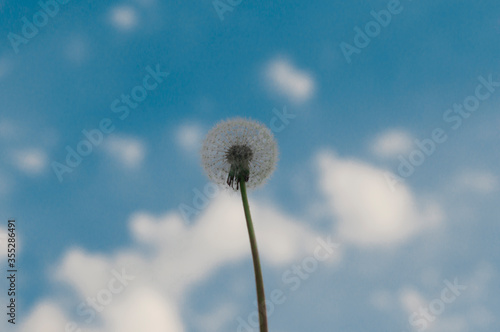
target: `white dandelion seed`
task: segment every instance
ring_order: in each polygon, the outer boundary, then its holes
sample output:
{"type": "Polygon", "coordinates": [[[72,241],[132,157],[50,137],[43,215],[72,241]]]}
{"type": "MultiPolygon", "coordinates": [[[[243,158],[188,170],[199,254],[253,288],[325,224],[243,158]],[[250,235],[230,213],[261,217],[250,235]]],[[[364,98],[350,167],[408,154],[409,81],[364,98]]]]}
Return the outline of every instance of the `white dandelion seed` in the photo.
{"type": "Polygon", "coordinates": [[[203,144],[201,152],[203,165],[210,179],[216,183],[222,185],[226,184],[238,191],[239,179],[241,176],[247,183],[247,188],[254,188],[264,183],[274,170],[276,166],[278,153],[277,145],[271,132],[266,126],[256,121],[240,118],[235,118],[218,123],[208,134],[203,144]]]}

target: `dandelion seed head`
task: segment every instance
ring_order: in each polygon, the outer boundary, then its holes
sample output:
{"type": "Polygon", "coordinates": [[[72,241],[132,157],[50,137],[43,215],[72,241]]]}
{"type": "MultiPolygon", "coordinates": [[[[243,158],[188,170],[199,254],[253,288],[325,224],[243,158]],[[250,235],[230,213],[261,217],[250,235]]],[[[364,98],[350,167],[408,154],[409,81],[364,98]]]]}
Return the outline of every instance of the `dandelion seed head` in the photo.
{"type": "Polygon", "coordinates": [[[237,191],[238,187],[238,178],[243,177],[247,183],[247,188],[254,188],[262,185],[275,169],[278,155],[277,145],[271,132],[266,126],[256,121],[242,118],[236,118],[220,122],[209,132],[203,144],[201,152],[202,159],[202,163],[209,178],[216,183],[222,185],[228,185],[237,191]]]}

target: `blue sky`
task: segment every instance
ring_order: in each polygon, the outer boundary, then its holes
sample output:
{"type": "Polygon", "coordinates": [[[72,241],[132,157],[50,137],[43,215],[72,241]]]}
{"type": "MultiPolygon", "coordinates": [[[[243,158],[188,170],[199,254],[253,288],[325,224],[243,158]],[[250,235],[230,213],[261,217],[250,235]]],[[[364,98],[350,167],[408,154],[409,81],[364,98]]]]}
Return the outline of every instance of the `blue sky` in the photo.
{"type": "MultiPolygon", "coordinates": [[[[163,2],[156,0],[42,2],[0,2],[0,148],[0,241],[5,248],[7,218],[16,218],[19,249],[18,318],[15,329],[3,317],[0,326],[10,331],[84,331],[251,331],[255,289],[250,253],[239,196],[224,191],[199,198],[209,183],[200,164],[199,149],[204,136],[218,121],[235,116],[254,118],[272,128],[280,150],[279,166],[266,186],[249,194],[262,258],[267,297],[279,294],[269,319],[271,331],[498,331],[500,261],[498,238],[500,91],[500,4],[496,1],[325,1],[313,3],[292,0],[257,3],[246,1],[163,2]],[[65,163],[69,150],[85,153],[75,167],[65,163]],[[179,206],[189,206],[197,211],[186,218],[179,206]],[[88,298],[100,299],[98,310],[90,306],[88,298]],[[336,244],[332,250],[320,245],[329,239],[336,244]],[[94,143],[89,143],[84,131],[94,133],[94,143]],[[345,44],[358,50],[346,56],[345,44]],[[72,170],[57,175],[54,166],[72,170]],[[121,282],[124,270],[131,278],[121,282]],[[320,260],[317,251],[328,256],[320,260]]],[[[6,249],[1,249],[2,270],[6,270],[6,249]]],[[[3,283],[0,302],[9,301],[3,283]]]]}

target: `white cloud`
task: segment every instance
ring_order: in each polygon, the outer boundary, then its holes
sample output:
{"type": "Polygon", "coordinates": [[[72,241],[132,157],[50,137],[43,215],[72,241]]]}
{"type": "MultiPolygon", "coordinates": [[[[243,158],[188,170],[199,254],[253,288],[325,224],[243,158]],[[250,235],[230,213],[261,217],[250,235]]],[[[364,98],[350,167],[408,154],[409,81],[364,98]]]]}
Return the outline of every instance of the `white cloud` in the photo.
{"type": "MultiPolygon", "coordinates": [[[[143,286],[130,289],[126,293],[116,295],[106,307],[98,303],[101,312],[92,311],[100,317],[96,319],[94,315],[91,322],[86,323],[84,318],[90,318],[89,314],[71,321],[64,313],[64,305],[51,301],[43,301],[35,307],[21,326],[21,332],[29,332],[33,331],[42,332],[65,331],[112,332],[133,332],[142,330],[154,332],[166,331],[183,332],[184,328],[179,314],[173,304],[155,290],[143,286]],[[93,329],[97,321],[100,321],[101,328],[93,329]]],[[[82,310],[88,312],[92,306],[88,305],[82,310]]]]}
{"type": "Polygon", "coordinates": [[[382,170],[360,161],[348,159],[341,159],[328,152],[318,154],[317,161],[319,169],[318,177],[320,189],[325,195],[331,212],[336,219],[338,235],[344,240],[360,246],[381,245],[391,245],[403,242],[427,227],[435,225],[442,218],[440,208],[435,204],[426,204],[419,214],[417,201],[408,187],[402,184],[397,190],[392,190],[386,179],[386,173],[382,170]]]}
{"type": "Polygon", "coordinates": [[[191,152],[196,151],[200,148],[203,138],[203,133],[202,129],[199,125],[193,124],[188,125],[183,125],[178,128],[176,132],[176,140],[180,147],[187,151],[191,152]]]}
{"type": "Polygon", "coordinates": [[[399,292],[399,302],[408,318],[409,324],[416,330],[423,330],[431,332],[457,332],[468,331],[470,330],[469,325],[464,318],[464,315],[453,315],[447,314],[447,310],[446,306],[451,306],[453,303],[444,303],[443,301],[444,308],[443,312],[439,314],[433,311],[431,304],[441,299],[437,298],[430,300],[426,300],[420,292],[413,288],[406,287],[401,289],[399,292]]]}
{"type": "Polygon", "coordinates": [[[455,319],[451,317],[443,317],[429,313],[430,317],[426,316],[421,311],[426,308],[428,313],[429,311],[429,301],[426,300],[420,292],[413,288],[406,287],[399,291],[399,301],[405,313],[408,317],[408,320],[411,326],[416,330],[423,330],[431,332],[452,332],[450,331],[457,332],[463,331],[463,322],[459,322],[455,319]]]}
{"type": "Polygon", "coordinates": [[[48,158],[45,152],[39,149],[32,148],[30,149],[25,149],[13,152],[13,162],[16,167],[20,170],[31,175],[41,174],[45,169],[48,163],[48,158]]]}
{"type": "MultiPolygon", "coordinates": [[[[264,259],[268,261],[272,264],[283,265],[287,264],[312,253],[317,244],[316,240],[319,236],[324,237],[324,234],[320,234],[313,232],[296,219],[276,209],[269,204],[262,203],[256,205],[252,211],[252,215],[254,219],[261,222],[257,229],[261,229],[261,233],[259,239],[259,245],[262,251],[265,252],[264,259]]],[[[340,253],[337,248],[333,258],[332,259],[338,261],[340,253]]],[[[248,237],[245,231],[245,240],[248,237]]]]}
{"type": "Polygon", "coordinates": [[[427,302],[422,295],[418,291],[413,288],[405,287],[399,291],[399,300],[401,305],[408,315],[410,315],[414,312],[419,312],[420,308],[424,308],[427,306],[427,302]]]}
{"type": "Polygon", "coordinates": [[[115,303],[104,310],[104,316],[105,326],[107,331],[132,332],[142,331],[155,332],[162,332],[166,331],[179,332],[183,332],[184,328],[179,314],[176,307],[156,290],[145,287],[140,287],[127,293],[115,303]]]}
{"type": "Polygon", "coordinates": [[[113,25],[118,28],[124,30],[128,30],[133,28],[137,25],[138,21],[137,13],[136,13],[135,9],[129,6],[121,5],[115,7],[111,9],[110,14],[110,19],[113,25]]]}
{"type": "Polygon", "coordinates": [[[487,262],[480,262],[469,276],[461,276],[444,280],[440,288],[438,284],[430,287],[432,294],[424,297],[421,292],[412,287],[402,287],[398,293],[399,303],[408,317],[410,324],[414,324],[415,329],[423,329],[430,332],[455,332],[480,330],[491,330],[491,326],[494,322],[494,315],[488,308],[484,307],[484,302],[491,294],[491,285],[495,283],[496,272],[491,264],[487,262]],[[453,290],[448,283],[462,285],[466,287],[453,290]],[[443,293],[444,288],[450,289],[449,293],[443,293]],[[447,298],[450,294],[457,296],[451,299],[447,298]],[[443,310],[438,309],[442,306],[436,303],[442,303],[443,310]]]}
{"type": "MultiPolygon", "coordinates": [[[[251,255],[247,231],[240,198],[222,191],[201,212],[192,224],[185,223],[177,210],[158,217],[145,213],[135,213],[129,221],[130,231],[136,244],[129,248],[123,248],[109,255],[93,254],[81,249],[70,249],[55,268],[55,281],[65,283],[73,289],[76,298],[68,302],[66,297],[53,304],[41,303],[26,319],[23,331],[34,330],[61,330],[62,324],[70,321],[64,318],[64,313],[69,315],[90,298],[99,299],[99,295],[109,290],[116,271],[125,273],[130,279],[119,292],[115,292],[109,301],[96,315],[91,322],[85,322],[89,315],[83,314],[75,319],[81,329],[98,332],[123,332],[140,330],[181,332],[185,329],[180,312],[188,292],[195,286],[213,276],[222,266],[250,259],[251,255]]],[[[284,213],[269,203],[251,200],[252,212],[263,265],[284,268],[312,254],[317,246],[316,237],[325,238],[325,234],[316,233],[305,224],[284,213]]],[[[194,324],[208,323],[206,331],[217,331],[234,317],[234,308],[227,305],[218,305],[210,316],[198,316],[194,324]]],[[[339,262],[341,252],[336,250],[327,263],[339,262]]],[[[253,283],[253,276],[247,279],[253,283]]]]}
{"type": "Polygon", "coordinates": [[[59,306],[55,303],[49,301],[45,301],[38,304],[32,311],[26,320],[21,326],[21,332],[30,332],[34,331],[41,332],[66,331],[65,327],[68,322],[59,306]]]}
{"type": "Polygon", "coordinates": [[[107,152],[122,165],[127,168],[133,169],[141,166],[146,154],[146,150],[144,144],[139,140],[134,138],[128,137],[114,136],[110,136],[105,143],[105,147],[107,152]]]}
{"type": "Polygon", "coordinates": [[[163,280],[156,274],[148,255],[142,256],[128,250],[119,251],[116,255],[106,256],[88,253],[78,249],[73,249],[68,252],[57,268],[56,281],[67,283],[77,291],[77,300],[72,302],[69,310],[74,311],[80,307],[80,316],[75,319],[78,326],[86,331],[91,331],[87,328],[98,325],[96,331],[103,332],[124,332],[141,330],[183,332],[184,328],[179,311],[179,307],[174,304],[172,297],[165,293],[164,289],[169,287],[168,280],[163,280]],[[92,299],[97,303],[98,311],[94,310],[88,299],[92,299]],[[124,283],[118,279],[117,275],[123,276],[124,283]]]}
{"type": "Polygon", "coordinates": [[[111,277],[112,264],[107,258],[101,255],[90,255],[80,249],[70,249],[63,259],[55,276],[58,280],[63,281],[73,286],[83,299],[89,296],[95,296],[98,290],[105,286],[103,284],[103,280],[107,280],[111,277]]]}
{"type": "Polygon", "coordinates": [[[272,88],[279,93],[284,95],[294,102],[304,102],[308,100],[313,96],[315,89],[315,82],[311,74],[305,71],[297,69],[287,59],[278,58],[269,63],[266,68],[266,76],[272,88]]]}
{"type": "Polygon", "coordinates": [[[466,171],[457,175],[455,180],[456,188],[460,191],[470,191],[481,194],[488,194],[498,190],[499,184],[499,180],[497,176],[490,172],[486,171],[466,171]]]}
{"type": "MultiPolygon", "coordinates": [[[[207,278],[218,268],[223,265],[241,260],[249,256],[248,238],[244,216],[241,212],[241,202],[239,198],[222,192],[200,215],[195,224],[188,226],[178,214],[169,214],[159,218],[146,214],[137,214],[132,218],[131,227],[133,235],[142,243],[161,248],[157,259],[157,264],[153,264],[155,271],[154,275],[158,275],[169,284],[176,286],[168,291],[180,292],[191,285],[207,278]],[[177,267],[172,270],[171,266],[177,267]]],[[[261,253],[261,261],[276,265],[283,265],[312,252],[318,235],[290,216],[285,215],[269,205],[251,202],[253,216],[261,253]]]]}
{"type": "Polygon", "coordinates": [[[371,148],[372,153],[379,157],[388,158],[395,157],[401,154],[404,154],[410,152],[413,146],[413,140],[411,135],[407,132],[403,130],[397,129],[390,129],[378,135],[371,144],[370,148],[371,148]]]}

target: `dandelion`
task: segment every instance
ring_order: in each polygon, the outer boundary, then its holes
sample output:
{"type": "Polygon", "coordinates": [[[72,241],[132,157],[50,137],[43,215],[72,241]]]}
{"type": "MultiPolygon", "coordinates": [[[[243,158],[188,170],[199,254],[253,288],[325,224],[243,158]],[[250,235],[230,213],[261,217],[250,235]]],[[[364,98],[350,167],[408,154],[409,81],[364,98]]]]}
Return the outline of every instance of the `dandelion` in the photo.
{"type": "Polygon", "coordinates": [[[264,287],[258,251],[256,239],[249,208],[246,188],[254,188],[263,184],[275,169],[277,160],[277,144],[268,128],[256,121],[238,118],[229,120],[224,121],[215,126],[208,134],[203,144],[202,151],[202,163],[210,179],[220,185],[227,185],[236,191],[240,188],[250,242],[254,268],[259,312],[260,332],[268,332],[264,287]]]}
{"type": "Polygon", "coordinates": [[[207,136],[203,144],[202,151],[202,163],[210,179],[216,183],[222,185],[226,184],[238,191],[238,178],[243,175],[248,188],[254,188],[262,185],[275,169],[277,158],[277,146],[272,134],[268,128],[258,122],[239,118],[221,122],[212,129],[207,136]]]}

